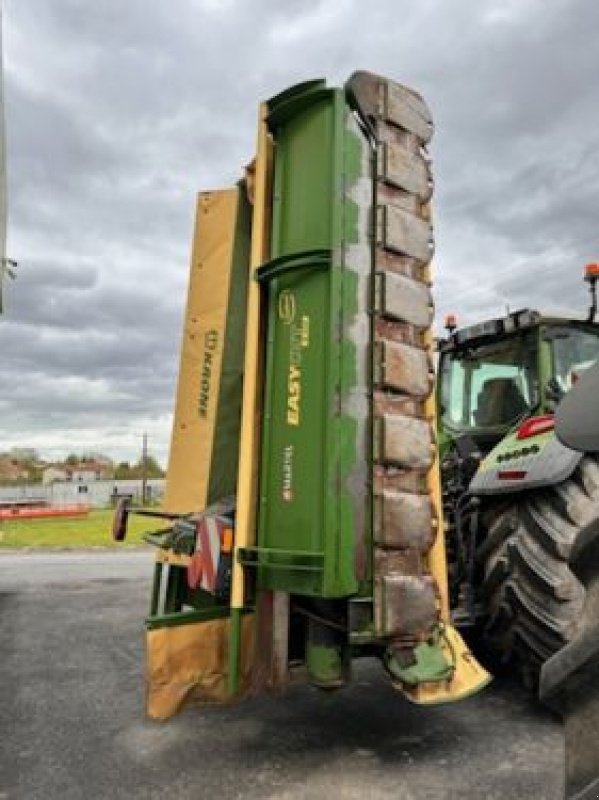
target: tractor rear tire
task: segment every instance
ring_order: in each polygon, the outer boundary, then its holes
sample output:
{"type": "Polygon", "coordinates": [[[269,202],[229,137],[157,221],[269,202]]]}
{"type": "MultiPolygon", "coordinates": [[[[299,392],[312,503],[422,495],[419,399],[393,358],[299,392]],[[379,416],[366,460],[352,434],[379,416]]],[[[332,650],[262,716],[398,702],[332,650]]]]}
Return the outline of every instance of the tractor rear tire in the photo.
{"type": "Polygon", "coordinates": [[[515,665],[530,688],[537,687],[542,664],[575,637],[580,624],[585,595],[585,588],[571,570],[568,563],[572,548],[582,530],[599,517],[599,461],[596,457],[585,455],[570,478],[560,484],[514,496],[487,514],[487,535],[477,555],[483,566],[483,595],[487,613],[481,636],[487,648],[504,663],[515,665]]]}

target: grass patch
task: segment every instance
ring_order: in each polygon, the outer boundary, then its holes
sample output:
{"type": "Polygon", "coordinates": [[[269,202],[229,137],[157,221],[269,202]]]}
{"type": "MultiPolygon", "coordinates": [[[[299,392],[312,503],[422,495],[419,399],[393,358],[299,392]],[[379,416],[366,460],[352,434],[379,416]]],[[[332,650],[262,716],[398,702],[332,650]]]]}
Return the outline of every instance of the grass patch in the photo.
{"type": "MultiPolygon", "coordinates": [[[[123,546],[123,544],[114,542],[111,533],[113,510],[91,510],[87,517],[72,518],[28,519],[0,521],[0,548],[74,548],[123,546]]],[[[128,533],[125,545],[143,545],[142,534],[147,531],[155,530],[161,527],[161,520],[132,516],[129,520],[128,533]]]]}

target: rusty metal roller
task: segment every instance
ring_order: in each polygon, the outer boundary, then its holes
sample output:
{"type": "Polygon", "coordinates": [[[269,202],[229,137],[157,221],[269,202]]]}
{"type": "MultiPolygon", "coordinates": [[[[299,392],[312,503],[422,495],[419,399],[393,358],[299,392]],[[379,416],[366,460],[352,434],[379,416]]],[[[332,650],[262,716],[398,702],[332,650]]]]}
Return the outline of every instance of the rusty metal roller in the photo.
{"type": "Polygon", "coordinates": [[[429,205],[433,189],[432,168],[425,149],[434,131],[431,114],[423,99],[409,88],[362,71],[351,77],[348,87],[363,117],[367,120],[376,143],[373,225],[374,234],[373,351],[373,477],[374,495],[373,510],[375,626],[378,634],[398,642],[416,642],[428,637],[438,620],[435,580],[427,573],[426,557],[438,533],[437,514],[427,490],[426,476],[434,461],[435,437],[423,405],[433,389],[432,355],[426,345],[434,311],[427,270],[434,250],[429,205]]]}

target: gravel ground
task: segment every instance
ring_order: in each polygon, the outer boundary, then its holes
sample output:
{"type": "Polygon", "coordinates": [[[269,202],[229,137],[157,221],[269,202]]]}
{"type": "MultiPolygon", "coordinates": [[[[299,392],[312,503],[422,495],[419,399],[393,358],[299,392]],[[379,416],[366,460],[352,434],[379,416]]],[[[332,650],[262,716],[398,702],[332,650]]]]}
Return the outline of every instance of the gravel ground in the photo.
{"type": "Polygon", "coordinates": [[[500,800],[557,800],[563,796],[563,743],[560,723],[528,698],[518,685],[499,678],[484,693],[457,704],[426,709],[412,706],[392,689],[376,662],[359,664],[352,686],[330,696],[308,687],[297,687],[284,697],[258,697],[231,709],[188,710],[167,724],[144,719],[142,621],[148,601],[152,558],[148,552],[0,553],[0,709],[1,719],[0,800],[61,800],[99,798],[153,799],[240,798],[367,800],[377,798],[400,800],[500,800]]]}

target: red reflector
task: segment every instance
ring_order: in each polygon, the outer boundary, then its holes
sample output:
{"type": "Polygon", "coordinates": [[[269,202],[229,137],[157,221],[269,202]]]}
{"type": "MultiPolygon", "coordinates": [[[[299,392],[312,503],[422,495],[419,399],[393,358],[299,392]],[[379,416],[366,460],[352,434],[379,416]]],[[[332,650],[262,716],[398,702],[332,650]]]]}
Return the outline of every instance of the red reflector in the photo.
{"type": "Polygon", "coordinates": [[[501,480],[520,480],[524,478],[527,474],[527,470],[504,470],[498,472],[498,478],[501,480]]]}
{"type": "Polygon", "coordinates": [[[517,439],[520,440],[532,437],[546,432],[554,428],[555,421],[553,415],[544,415],[542,416],[532,417],[521,424],[518,429],[517,434],[517,439]]]}

